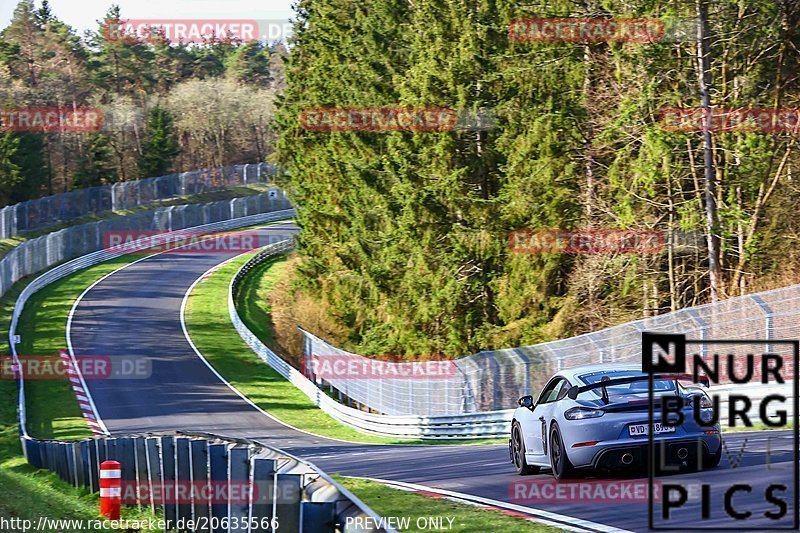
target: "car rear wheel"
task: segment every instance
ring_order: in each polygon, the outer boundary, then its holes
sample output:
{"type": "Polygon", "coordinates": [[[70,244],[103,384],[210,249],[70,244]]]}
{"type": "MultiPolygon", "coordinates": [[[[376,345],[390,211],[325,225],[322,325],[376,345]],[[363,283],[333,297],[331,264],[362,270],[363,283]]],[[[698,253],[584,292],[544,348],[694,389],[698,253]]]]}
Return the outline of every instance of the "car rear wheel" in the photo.
{"type": "Polygon", "coordinates": [[[550,437],[550,458],[553,475],[558,480],[571,478],[575,476],[575,470],[569,459],[557,424],[555,422],[551,428],[550,437]]]}
{"type": "Polygon", "coordinates": [[[512,427],[511,449],[512,461],[515,467],[517,474],[522,475],[528,475],[538,473],[541,467],[528,465],[525,458],[525,447],[520,424],[515,421],[512,427]]]}

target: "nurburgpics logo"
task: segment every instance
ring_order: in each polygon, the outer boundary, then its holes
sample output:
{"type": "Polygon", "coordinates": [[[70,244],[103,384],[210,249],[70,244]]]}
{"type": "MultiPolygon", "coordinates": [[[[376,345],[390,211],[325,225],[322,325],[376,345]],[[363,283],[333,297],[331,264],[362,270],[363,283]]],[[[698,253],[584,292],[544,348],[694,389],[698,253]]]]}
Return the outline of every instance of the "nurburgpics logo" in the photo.
{"type": "Polygon", "coordinates": [[[686,339],[684,334],[642,332],[642,370],[650,376],[648,452],[649,462],[649,527],[658,530],[771,530],[798,529],[800,522],[798,499],[799,488],[798,387],[797,367],[800,342],[795,340],[753,339],[686,339]],[[684,424],[695,424],[701,428],[699,439],[687,439],[681,436],[684,424]],[[655,390],[654,382],[674,378],[677,386],[674,391],[655,390]],[[734,431],[742,428],[750,430],[746,433],[734,431]]]}

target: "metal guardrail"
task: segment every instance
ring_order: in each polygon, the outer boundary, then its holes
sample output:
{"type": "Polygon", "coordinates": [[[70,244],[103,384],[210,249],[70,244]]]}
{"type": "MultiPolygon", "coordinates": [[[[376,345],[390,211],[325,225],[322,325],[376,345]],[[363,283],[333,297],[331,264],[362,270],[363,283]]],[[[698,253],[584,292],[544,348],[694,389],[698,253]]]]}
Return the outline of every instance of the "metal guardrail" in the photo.
{"type": "MultiPolygon", "coordinates": [[[[21,444],[27,461],[34,466],[55,472],[68,483],[89,488],[93,492],[99,491],[98,468],[103,460],[118,460],[122,465],[123,481],[144,484],[149,500],[136,503],[161,509],[168,526],[173,527],[190,519],[196,527],[199,516],[206,526],[190,528],[195,531],[229,531],[252,532],[273,530],[262,526],[277,516],[280,532],[376,532],[396,533],[392,528],[378,528],[378,516],[352,494],[312,464],[260,442],[229,438],[210,434],[185,433],[106,436],[69,442],[37,439],[28,435],[24,383],[21,373],[17,377],[18,389],[17,407],[21,444]],[[202,502],[190,494],[188,502],[155,501],[156,489],[163,493],[175,489],[176,483],[191,483],[185,490],[216,481],[229,488],[234,481],[246,483],[262,496],[243,502],[202,502]]],[[[100,249],[57,266],[39,276],[23,289],[15,304],[8,337],[14,365],[21,363],[13,339],[26,302],[35,292],[68,275],[123,254],[117,249],[100,249]]],[[[281,209],[181,229],[181,235],[188,238],[214,231],[225,231],[263,223],[292,219],[295,213],[293,209],[281,209]]],[[[125,253],[148,249],[153,241],[148,237],[125,245],[125,253]]]]}
{"type": "Polygon", "coordinates": [[[275,256],[288,252],[294,248],[293,240],[285,240],[265,247],[241,267],[231,281],[228,294],[228,305],[230,318],[239,335],[264,362],[304,393],[323,411],[340,422],[364,432],[392,437],[430,439],[461,439],[495,437],[507,437],[510,433],[510,424],[513,411],[509,410],[452,415],[428,416],[393,416],[367,412],[344,405],[329,396],[312,381],[268,348],[241,320],[235,306],[235,295],[242,277],[255,266],[275,256]]]}
{"type": "MultiPolygon", "coordinates": [[[[307,395],[314,403],[336,420],[362,431],[388,436],[428,439],[505,437],[510,434],[510,425],[514,409],[508,409],[446,415],[392,415],[371,413],[344,405],[330,397],[317,384],[277,355],[259,340],[242,322],[235,308],[235,299],[241,279],[257,265],[275,256],[293,249],[293,241],[288,240],[267,246],[242,266],[231,281],[229,296],[229,314],[238,333],[260,358],[307,395]]],[[[732,392],[748,396],[752,401],[752,406],[747,412],[753,421],[758,419],[759,402],[769,395],[776,394],[791,396],[791,379],[785,384],[716,385],[709,390],[720,396],[720,417],[723,426],[727,426],[729,407],[727,400],[728,394],[732,392]]],[[[544,375],[528,375],[526,389],[520,391],[519,396],[537,393],[534,383],[541,383],[550,378],[555,371],[568,367],[571,358],[565,357],[555,365],[526,366],[526,372],[544,372],[544,375]]],[[[790,418],[794,412],[791,405],[770,405],[767,416],[773,417],[778,409],[785,409],[790,418]]],[[[335,348],[325,342],[325,349],[313,353],[342,353],[353,355],[335,348]]],[[[366,379],[370,386],[380,387],[390,380],[366,379]]],[[[635,344],[636,362],[640,362],[641,348],[641,336],[635,344]]],[[[467,386],[456,376],[450,390],[457,390],[458,386],[467,386]]],[[[415,379],[413,383],[424,391],[428,381],[415,379]]],[[[380,405],[365,403],[367,407],[378,409],[380,405]]],[[[595,346],[596,354],[602,358],[603,354],[595,346]]],[[[485,379],[491,382],[494,377],[488,374],[485,379]]],[[[303,331],[306,338],[313,337],[310,333],[303,331]]],[[[345,389],[345,395],[350,396],[351,389],[345,389]]],[[[516,406],[516,398],[508,404],[516,406]]],[[[562,342],[573,342],[572,338],[562,342]]]]}
{"type": "Polygon", "coordinates": [[[0,259],[0,295],[4,294],[12,284],[24,277],[41,271],[55,264],[85,255],[101,249],[109,243],[103,242],[110,234],[163,233],[225,221],[250,215],[292,208],[284,190],[273,187],[257,195],[216,202],[165,207],[111,219],[68,227],[21,243],[0,259]]]}
{"type": "Polygon", "coordinates": [[[277,166],[267,163],[257,163],[200,170],[86,188],[27,201],[0,208],[0,239],[5,239],[26,231],[34,230],[93,214],[109,211],[117,212],[139,206],[152,204],[160,200],[176,198],[262,181],[277,174],[277,166]]]}
{"type": "MultiPolygon", "coordinates": [[[[78,271],[124,254],[114,249],[100,249],[67,262],[49,270],[35,279],[22,290],[15,303],[9,330],[8,340],[13,363],[19,363],[14,339],[19,321],[27,301],[35,292],[60,279],[78,271]]],[[[239,228],[267,222],[291,219],[294,215],[294,209],[287,209],[278,211],[245,216],[195,227],[182,229],[182,234],[188,236],[199,235],[213,231],[221,231],[239,228]]],[[[18,413],[22,437],[27,437],[24,388],[24,382],[20,376],[19,381],[18,413]]],[[[126,253],[147,249],[153,244],[147,237],[126,245],[126,253]]]]}
{"type": "Polygon", "coordinates": [[[261,442],[203,433],[176,432],[102,437],[67,442],[27,439],[23,441],[28,459],[33,466],[56,472],[62,480],[76,487],[86,487],[93,492],[99,491],[99,465],[105,460],[117,460],[121,465],[121,499],[123,504],[145,507],[160,513],[165,522],[165,530],[210,532],[265,532],[269,531],[315,533],[356,532],[394,532],[390,529],[367,529],[355,526],[369,516],[375,524],[379,517],[351,493],[311,464],[261,442]]]}
{"type": "MultiPolygon", "coordinates": [[[[648,331],[685,334],[689,339],[763,339],[763,351],[773,351],[770,340],[800,338],[800,284],[788,287],[740,297],[635,321],[571,338],[527,346],[482,352],[453,360],[457,370],[449,380],[428,381],[416,379],[355,379],[337,376],[328,380],[333,387],[344,392],[348,397],[379,412],[395,415],[423,415],[460,414],[503,409],[515,406],[519,397],[539,391],[550,377],[559,370],[592,364],[627,363],[641,364],[641,332],[648,331]]],[[[324,363],[326,358],[369,361],[361,356],[338,348],[304,330],[306,356],[315,358],[324,363]]],[[[756,348],[750,346],[738,346],[727,351],[739,357],[756,348]]]]}

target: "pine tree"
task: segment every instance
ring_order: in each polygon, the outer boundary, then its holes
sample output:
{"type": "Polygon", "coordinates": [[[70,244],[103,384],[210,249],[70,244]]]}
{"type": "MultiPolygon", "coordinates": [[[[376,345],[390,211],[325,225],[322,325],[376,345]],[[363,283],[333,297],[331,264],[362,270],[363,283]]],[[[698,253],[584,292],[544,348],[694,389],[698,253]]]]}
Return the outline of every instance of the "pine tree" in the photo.
{"type": "Polygon", "coordinates": [[[226,74],[234,79],[247,84],[251,84],[263,86],[268,86],[271,80],[270,69],[270,53],[269,48],[264,45],[259,41],[252,41],[238,46],[234,52],[226,59],[226,74]]]}
{"type": "Polygon", "coordinates": [[[148,125],[147,138],[142,147],[142,154],[138,163],[139,173],[142,178],[159,176],[167,174],[180,150],[173,126],[173,121],[169,112],[159,106],[150,111],[148,125]]]}
{"type": "Polygon", "coordinates": [[[19,147],[20,141],[14,132],[6,131],[0,137],[0,205],[8,205],[13,199],[14,191],[23,180],[22,169],[14,162],[19,153],[19,147]]]}
{"type": "Polygon", "coordinates": [[[94,133],[89,138],[83,154],[78,161],[72,185],[75,189],[113,183],[118,180],[113,159],[113,154],[109,144],[109,140],[107,136],[101,133],[94,133]]]}

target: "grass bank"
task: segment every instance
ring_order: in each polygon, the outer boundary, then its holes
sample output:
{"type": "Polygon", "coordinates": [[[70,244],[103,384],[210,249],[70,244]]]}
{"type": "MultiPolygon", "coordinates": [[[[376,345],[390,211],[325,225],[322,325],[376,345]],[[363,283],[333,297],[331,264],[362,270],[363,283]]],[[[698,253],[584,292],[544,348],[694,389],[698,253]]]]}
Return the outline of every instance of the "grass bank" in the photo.
{"type": "MultiPolygon", "coordinates": [[[[56,519],[92,520],[98,518],[99,497],[84,488],[75,488],[59,479],[55,474],[34,468],[27,464],[22,453],[17,422],[17,388],[15,380],[0,379],[0,515],[8,520],[13,518],[36,521],[41,517],[56,519]]],[[[71,304],[88,284],[124,262],[122,258],[114,262],[105,263],[80,272],[42,290],[31,299],[22,318],[20,354],[50,354],[54,350],[64,346],[66,319],[71,304]]],[[[76,400],[66,381],[27,380],[26,385],[28,429],[33,436],[46,438],[76,439],[91,435],[80,413],[76,400]]],[[[0,329],[4,334],[0,343],[0,350],[4,355],[9,353],[6,333],[15,301],[22,290],[32,279],[25,279],[14,285],[0,300],[0,329]]],[[[145,521],[154,515],[132,508],[123,508],[122,518],[145,521]]],[[[75,528],[62,526],[59,530],[64,532],[79,531],[75,528]]]]}
{"type": "MultiPolygon", "coordinates": [[[[318,435],[353,442],[391,444],[455,444],[502,443],[505,439],[488,439],[440,442],[427,440],[391,438],[362,433],[335,420],[320,410],[308,397],[261,360],[239,336],[230,321],[226,302],[230,281],[236,272],[253,254],[247,254],[228,263],[196,286],[189,298],[186,314],[187,329],[197,348],[215,369],[243,394],[264,410],[287,424],[318,435]]],[[[237,308],[245,324],[268,346],[273,343],[271,329],[270,311],[266,296],[278,280],[286,262],[281,256],[264,263],[249,273],[243,281],[239,295],[237,308]]]]}
{"type": "Polygon", "coordinates": [[[441,528],[453,533],[514,533],[518,532],[541,533],[557,533],[560,529],[534,523],[521,517],[511,516],[498,511],[458,502],[443,498],[436,498],[409,492],[364,479],[333,476],[336,480],[353,493],[377,514],[385,518],[394,517],[394,526],[401,522],[405,527],[397,527],[399,531],[408,532],[429,531],[433,530],[432,524],[441,523],[441,528]]]}

